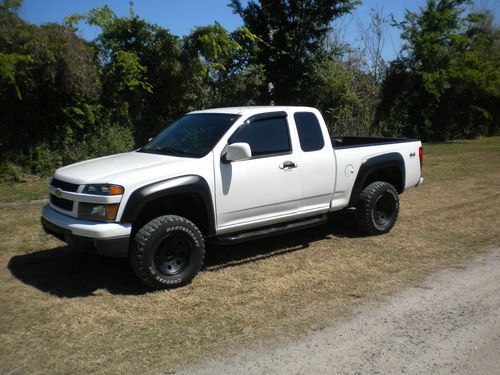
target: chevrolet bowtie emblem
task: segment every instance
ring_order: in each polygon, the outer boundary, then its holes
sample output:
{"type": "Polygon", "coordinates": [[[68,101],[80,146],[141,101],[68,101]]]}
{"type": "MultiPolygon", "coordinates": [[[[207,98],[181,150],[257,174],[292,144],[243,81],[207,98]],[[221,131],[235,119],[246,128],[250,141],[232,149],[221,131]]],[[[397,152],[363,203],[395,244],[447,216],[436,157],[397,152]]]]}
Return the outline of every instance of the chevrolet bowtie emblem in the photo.
{"type": "Polygon", "coordinates": [[[61,198],[62,194],[62,190],[58,188],[58,189],[55,190],[54,195],[59,198],[61,198]]]}

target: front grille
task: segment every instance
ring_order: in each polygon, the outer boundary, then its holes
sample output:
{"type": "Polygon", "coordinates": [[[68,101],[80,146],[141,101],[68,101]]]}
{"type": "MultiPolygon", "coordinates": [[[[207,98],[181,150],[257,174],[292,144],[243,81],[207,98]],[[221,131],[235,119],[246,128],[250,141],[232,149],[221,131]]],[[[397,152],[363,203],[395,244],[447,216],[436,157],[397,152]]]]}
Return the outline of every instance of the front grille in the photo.
{"type": "Polygon", "coordinates": [[[54,195],[51,194],[50,197],[50,202],[57,207],[68,211],[72,211],[73,207],[73,201],[62,198],[59,198],[54,195]]]}
{"type": "Polygon", "coordinates": [[[74,184],[59,180],[53,177],[50,183],[53,187],[59,188],[62,190],[71,192],[75,192],[77,191],[79,186],[78,184],[74,184]]]}

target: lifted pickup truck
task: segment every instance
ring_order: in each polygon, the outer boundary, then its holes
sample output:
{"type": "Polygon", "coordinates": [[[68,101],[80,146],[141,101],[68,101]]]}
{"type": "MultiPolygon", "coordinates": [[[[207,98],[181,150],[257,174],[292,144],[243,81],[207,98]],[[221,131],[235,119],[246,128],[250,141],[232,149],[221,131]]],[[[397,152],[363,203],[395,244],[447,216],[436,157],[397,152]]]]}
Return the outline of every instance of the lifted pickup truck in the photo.
{"type": "Polygon", "coordinates": [[[128,256],[138,278],[150,287],[158,289],[182,286],[190,282],[201,268],[205,252],[205,240],[234,243],[313,226],[325,222],[328,212],[354,207],[357,225],[363,233],[373,235],[389,232],[396,222],[399,209],[399,195],[406,189],[421,184],[423,153],[420,140],[409,139],[337,137],[331,139],[321,113],[314,108],[270,106],[223,108],[191,112],[167,128],[141,148],[135,151],[81,162],[58,169],[48,186],[50,201],[42,210],[42,223],[44,230],[76,248],[87,249],[109,256],[128,256]]]}

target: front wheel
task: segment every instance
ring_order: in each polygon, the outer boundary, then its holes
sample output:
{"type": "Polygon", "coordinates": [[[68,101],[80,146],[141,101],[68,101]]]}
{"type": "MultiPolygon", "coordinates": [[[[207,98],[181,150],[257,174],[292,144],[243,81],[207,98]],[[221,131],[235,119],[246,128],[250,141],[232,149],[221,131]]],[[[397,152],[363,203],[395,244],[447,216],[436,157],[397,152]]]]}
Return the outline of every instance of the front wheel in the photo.
{"type": "Polygon", "coordinates": [[[389,183],[380,181],[376,181],[364,188],[360,195],[358,203],[356,207],[356,221],[359,230],[368,235],[374,235],[387,233],[392,229],[396,222],[399,211],[399,195],[395,188],[389,183]]]}
{"type": "Polygon", "coordinates": [[[191,282],[202,266],[205,252],[203,236],[194,223],[182,217],[173,215],[157,217],[145,225],[135,234],[134,245],[130,253],[130,259],[133,270],[139,279],[148,286],[154,289],[165,289],[183,286],[191,282]]]}

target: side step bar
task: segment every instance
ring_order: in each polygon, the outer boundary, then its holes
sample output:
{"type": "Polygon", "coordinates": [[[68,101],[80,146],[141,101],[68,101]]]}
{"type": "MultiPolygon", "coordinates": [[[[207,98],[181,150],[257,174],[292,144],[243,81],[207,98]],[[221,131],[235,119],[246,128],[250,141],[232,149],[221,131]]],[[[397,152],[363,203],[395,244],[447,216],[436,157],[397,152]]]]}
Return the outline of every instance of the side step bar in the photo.
{"type": "Polygon", "coordinates": [[[215,237],[210,240],[212,243],[224,245],[229,244],[234,244],[250,240],[258,239],[285,233],[301,229],[317,226],[325,223],[328,219],[326,215],[323,215],[318,217],[290,223],[286,223],[281,225],[258,230],[240,233],[234,233],[215,237]]]}

